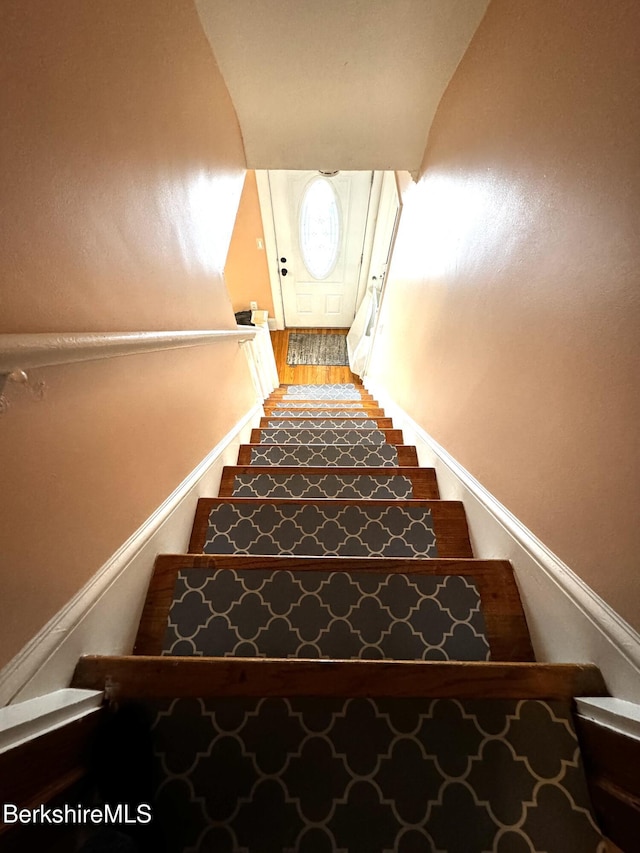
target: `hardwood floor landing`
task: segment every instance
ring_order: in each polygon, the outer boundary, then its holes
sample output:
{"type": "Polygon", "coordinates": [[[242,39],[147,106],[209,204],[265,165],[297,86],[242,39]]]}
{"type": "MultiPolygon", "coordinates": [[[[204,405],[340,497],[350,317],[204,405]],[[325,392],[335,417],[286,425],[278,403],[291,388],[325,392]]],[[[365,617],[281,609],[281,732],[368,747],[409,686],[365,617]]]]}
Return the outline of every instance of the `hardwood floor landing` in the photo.
{"type": "Polygon", "coordinates": [[[280,382],[284,384],[301,384],[352,383],[362,384],[360,377],[350,371],[349,366],[321,366],[303,365],[293,366],[287,364],[287,352],[290,332],[303,332],[321,335],[334,334],[347,334],[349,330],[332,328],[320,329],[291,328],[283,330],[270,332],[280,382]]]}

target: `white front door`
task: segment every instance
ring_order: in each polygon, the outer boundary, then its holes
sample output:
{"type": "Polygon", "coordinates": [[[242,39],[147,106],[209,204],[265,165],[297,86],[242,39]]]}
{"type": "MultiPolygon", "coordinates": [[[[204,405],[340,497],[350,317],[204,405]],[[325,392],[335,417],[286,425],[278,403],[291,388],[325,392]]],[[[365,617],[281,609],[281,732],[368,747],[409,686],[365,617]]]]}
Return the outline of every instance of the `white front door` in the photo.
{"type": "Polygon", "coordinates": [[[340,172],[333,176],[326,176],[316,171],[268,171],[286,327],[350,327],[355,315],[358,287],[363,257],[363,247],[373,172],[340,172]]]}

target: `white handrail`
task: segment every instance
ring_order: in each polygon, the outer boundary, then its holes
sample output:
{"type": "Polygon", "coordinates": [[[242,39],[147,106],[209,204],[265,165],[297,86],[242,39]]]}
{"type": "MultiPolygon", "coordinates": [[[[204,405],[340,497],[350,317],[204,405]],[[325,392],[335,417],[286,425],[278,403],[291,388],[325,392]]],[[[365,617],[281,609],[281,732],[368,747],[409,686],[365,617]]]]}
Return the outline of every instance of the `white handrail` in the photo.
{"type": "Polygon", "coordinates": [[[47,366],[81,362],[162,350],[207,345],[219,340],[234,340],[242,344],[255,338],[257,329],[252,327],[234,330],[210,330],[142,332],[43,333],[39,334],[0,334],[0,375],[7,375],[15,371],[47,366]]]}

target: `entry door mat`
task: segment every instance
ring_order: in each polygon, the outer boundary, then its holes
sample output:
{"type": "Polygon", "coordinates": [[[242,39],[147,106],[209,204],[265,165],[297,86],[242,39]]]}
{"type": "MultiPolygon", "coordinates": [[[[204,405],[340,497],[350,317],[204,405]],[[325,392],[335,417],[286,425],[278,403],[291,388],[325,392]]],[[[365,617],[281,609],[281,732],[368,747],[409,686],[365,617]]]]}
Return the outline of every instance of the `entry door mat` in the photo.
{"type": "Polygon", "coordinates": [[[187,568],[178,574],[163,644],[163,655],[300,658],[488,661],[489,651],[479,594],[473,579],[460,576],[403,575],[372,572],[302,572],[222,569],[211,572],[187,568]]]}
{"type": "Polygon", "coordinates": [[[330,366],[348,366],[348,360],[346,335],[334,334],[290,333],[288,343],[287,364],[292,366],[301,365],[330,366]]]}
{"type": "Polygon", "coordinates": [[[550,853],[604,853],[604,844],[594,822],[569,705],[564,702],[497,700],[352,699],[312,697],[274,698],[171,699],[144,703],[152,724],[152,740],[158,774],[154,809],[172,851],[227,851],[231,853],[393,853],[445,851],[455,853],[546,851],[550,853]]]}

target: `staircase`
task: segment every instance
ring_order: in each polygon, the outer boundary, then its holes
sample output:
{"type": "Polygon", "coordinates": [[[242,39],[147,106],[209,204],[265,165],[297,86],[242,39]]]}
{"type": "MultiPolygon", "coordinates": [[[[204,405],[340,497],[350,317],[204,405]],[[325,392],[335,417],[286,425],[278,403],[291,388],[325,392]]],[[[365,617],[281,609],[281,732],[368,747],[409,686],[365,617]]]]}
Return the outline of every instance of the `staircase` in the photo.
{"type": "Polygon", "coordinates": [[[265,417],[239,452],[237,466],[225,468],[218,497],[199,500],[188,554],[158,557],[132,657],[84,657],[78,665],[73,686],[104,689],[115,707],[133,704],[146,712],[152,731],[157,780],[155,810],[168,851],[347,853],[507,853],[604,851],[604,843],[592,817],[571,712],[572,697],[606,693],[598,669],[584,665],[536,664],[511,566],[506,560],[474,560],[463,505],[440,500],[434,471],[418,468],[416,455],[368,393],[353,385],[282,386],[265,402],[265,417]]]}

